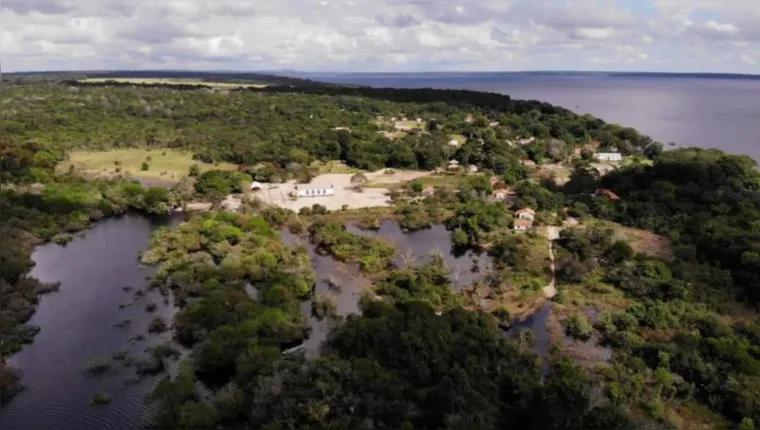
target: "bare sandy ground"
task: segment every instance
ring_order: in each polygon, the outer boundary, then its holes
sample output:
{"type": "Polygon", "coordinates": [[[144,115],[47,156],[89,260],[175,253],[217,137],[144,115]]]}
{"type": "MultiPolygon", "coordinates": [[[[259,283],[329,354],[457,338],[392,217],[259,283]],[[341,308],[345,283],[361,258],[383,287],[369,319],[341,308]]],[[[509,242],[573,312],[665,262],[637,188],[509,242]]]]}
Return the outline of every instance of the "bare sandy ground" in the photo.
{"type": "MultiPolygon", "coordinates": [[[[288,194],[294,191],[296,184],[292,181],[280,184],[263,183],[263,189],[252,194],[267,203],[296,211],[304,207],[310,207],[314,204],[321,204],[329,210],[340,210],[345,204],[350,208],[389,206],[390,202],[387,194],[390,190],[383,188],[366,188],[360,192],[355,191],[351,186],[351,178],[354,174],[341,174],[336,173],[317,176],[308,184],[298,184],[298,188],[302,190],[309,189],[325,189],[334,188],[335,196],[303,197],[293,200],[288,194]]],[[[408,181],[427,175],[433,172],[409,171],[396,171],[391,175],[385,174],[386,168],[378,171],[365,174],[369,182],[395,183],[408,181]]]]}

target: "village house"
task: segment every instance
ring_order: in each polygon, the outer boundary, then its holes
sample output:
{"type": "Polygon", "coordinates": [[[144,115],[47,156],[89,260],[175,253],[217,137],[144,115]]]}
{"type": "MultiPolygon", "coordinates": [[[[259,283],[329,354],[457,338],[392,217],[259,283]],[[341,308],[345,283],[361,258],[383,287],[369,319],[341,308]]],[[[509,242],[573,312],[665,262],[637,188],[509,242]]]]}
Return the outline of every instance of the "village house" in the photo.
{"type": "Polygon", "coordinates": [[[511,190],[507,188],[503,188],[499,189],[495,189],[492,194],[492,197],[497,200],[506,200],[509,195],[513,194],[511,190]]]}
{"type": "Polygon", "coordinates": [[[515,214],[519,219],[529,220],[534,221],[536,212],[533,209],[529,208],[523,208],[516,211],[515,214]]]}
{"type": "Polygon", "coordinates": [[[594,154],[594,158],[600,161],[622,161],[623,158],[621,153],[617,152],[600,152],[594,154]]]}
{"type": "Polygon", "coordinates": [[[459,162],[456,160],[450,160],[448,163],[448,169],[450,170],[454,170],[459,168],[459,162]]]}
{"type": "Polygon", "coordinates": [[[531,137],[529,138],[522,138],[517,140],[517,142],[521,145],[525,145],[531,143],[535,141],[535,137],[531,137]]]}
{"type": "Polygon", "coordinates": [[[478,167],[475,165],[470,165],[468,166],[468,170],[470,173],[474,173],[478,172],[478,167]]]}
{"type": "Polygon", "coordinates": [[[474,118],[472,114],[468,114],[466,118],[465,117],[465,122],[469,123],[473,122],[474,118]]]}
{"type": "Polygon", "coordinates": [[[494,127],[494,128],[499,126],[501,124],[497,121],[491,121],[489,124],[490,127],[494,127]]]}
{"type": "Polygon", "coordinates": [[[252,183],[250,187],[251,191],[255,191],[254,192],[261,190],[263,187],[261,183],[257,181],[252,182],[252,183]]]}
{"type": "Polygon", "coordinates": [[[418,123],[422,122],[422,118],[416,118],[416,122],[418,123]]]}
{"type": "Polygon", "coordinates": [[[513,227],[515,231],[525,231],[530,230],[533,226],[533,222],[532,220],[524,219],[515,219],[514,222],[514,227],[513,227]]]}
{"type": "Polygon", "coordinates": [[[430,186],[429,186],[425,188],[424,188],[422,192],[423,195],[428,197],[433,196],[434,196],[435,192],[435,191],[434,187],[430,186]]]}
{"type": "Polygon", "coordinates": [[[448,142],[448,145],[453,146],[458,146],[459,144],[459,142],[455,139],[453,139],[448,142]]]}
{"type": "Polygon", "coordinates": [[[575,146],[574,149],[574,155],[579,156],[581,156],[584,148],[581,146],[575,146]]]}
{"type": "Polygon", "coordinates": [[[603,196],[607,197],[612,200],[618,200],[621,198],[616,194],[608,189],[597,189],[595,194],[598,196],[603,196]]]}
{"type": "Polygon", "coordinates": [[[344,126],[340,126],[338,127],[334,127],[333,130],[336,131],[344,130],[350,132],[351,132],[351,129],[348,127],[344,126]]]}

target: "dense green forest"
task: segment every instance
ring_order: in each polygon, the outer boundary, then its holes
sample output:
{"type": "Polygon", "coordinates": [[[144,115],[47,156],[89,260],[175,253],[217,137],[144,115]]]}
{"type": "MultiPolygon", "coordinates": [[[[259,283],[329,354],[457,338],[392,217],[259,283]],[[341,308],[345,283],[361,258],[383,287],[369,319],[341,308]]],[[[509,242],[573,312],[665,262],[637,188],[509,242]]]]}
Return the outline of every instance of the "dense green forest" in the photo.
{"type": "Polygon", "coordinates": [[[579,116],[544,103],[511,100],[508,96],[464,91],[406,90],[327,87],[271,87],[238,91],[180,90],[176,88],[81,84],[75,85],[44,82],[31,85],[8,85],[3,92],[4,107],[0,114],[0,133],[22,140],[34,140],[41,144],[53,144],[60,150],[121,148],[136,146],[190,149],[203,161],[225,161],[249,166],[268,161],[282,168],[294,163],[307,164],[314,160],[343,160],[353,166],[375,170],[384,166],[430,169],[444,165],[449,157],[504,173],[517,166],[522,158],[562,158],[571,152],[571,144],[583,144],[592,139],[627,153],[642,151],[656,155],[660,146],[633,129],[605,123],[590,116],[579,116]],[[423,119],[428,132],[408,134],[398,139],[389,139],[381,133],[388,127],[378,122],[378,117],[423,119]],[[506,140],[533,135],[543,141],[540,145],[524,149],[512,148],[506,140]],[[445,145],[452,133],[469,137],[468,143],[457,149],[445,145]],[[490,121],[498,122],[500,127],[489,127],[490,121]],[[466,121],[467,115],[474,115],[471,122],[466,121]]]}
{"type": "MultiPolygon", "coordinates": [[[[414,267],[394,267],[395,248],[385,241],[354,235],[321,206],[301,211],[297,226],[321,252],[362,268],[382,300],[363,299],[363,312],[338,324],[314,361],[284,352],[309,336],[301,302],[313,297],[314,272],[306,249],[286,247],[277,230],[297,217],[286,210],[253,206],[243,215],[217,212],[194,217],[177,229],[158,231],[142,261],[161,265],[151,283],[172,293],[182,309],[174,322],[175,338],[193,350],[175,379],[162,381],[151,397],[159,405],[155,424],[161,428],[333,428],[614,429],[687,427],[672,415],[675,409],[705,408],[715,427],[753,429],[760,418],[760,322],[755,311],[760,298],[760,175],[753,160],[715,150],[681,149],[662,152],[662,145],[633,130],[536,101],[518,101],[503,95],[461,91],[380,89],[326,86],[307,82],[269,81],[276,86],[231,90],[192,86],[59,82],[88,76],[42,76],[14,80],[0,95],[0,230],[4,243],[0,255],[0,352],[6,358],[32,340],[37,328],[26,325],[46,287],[30,277],[32,247],[44,240],[60,241],[98,219],[134,210],[146,214],[164,213],[192,194],[217,202],[246,182],[300,175],[314,161],[342,160],[350,167],[435,169],[454,159],[488,172],[459,179],[454,190],[439,186],[432,197],[421,199],[421,182],[395,192],[393,216],[407,231],[444,223],[457,250],[485,252],[494,260],[495,272],[480,287],[493,296],[507,285],[518,289],[545,283],[544,260],[535,261],[536,235],[512,235],[513,212],[490,197],[496,181],[516,192],[514,206],[535,208],[538,225],[556,225],[571,215],[585,224],[583,228],[563,230],[555,242],[557,291],[553,308],[567,337],[598,341],[613,353],[609,361],[593,369],[580,366],[560,351],[552,352],[547,374],[542,374],[540,360],[520,343],[505,339],[496,323],[510,324],[508,315],[495,319],[455,292],[441,259],[414,267]],[[201,162],[227,161],[239,165],[239,171],[191,171],[191,189],[146,188],[125,179],[90,179],[54,169],[72,151],[134,147],[188,149],[201,162]],[[629,164],[601,178],[585,157],[568,162],[575,146],[591,142],[650,160],[629,164]],[[667,240],[673,251],[666,257],[639,252],[596,221],[606,220],[656,233],[667,240]],[[567,184],[534,180],[522,161],[570,164],[573,173],[567,184]],[[393,119],[420,124],[392,138],[393,119]],[[620,200],[592,195],[601,187],[612,190],[620,200]],[[198,391],[197,381],[213,391],[210,399],[198,391]],[[516,146],[515,139],[535,136],[535,142],[516,146]],[[448,145],[453,135],[464,137],[461,145],[448,145]]],[[[12,396],[20,376],[0,359],[0,402],[12,396]]]]}

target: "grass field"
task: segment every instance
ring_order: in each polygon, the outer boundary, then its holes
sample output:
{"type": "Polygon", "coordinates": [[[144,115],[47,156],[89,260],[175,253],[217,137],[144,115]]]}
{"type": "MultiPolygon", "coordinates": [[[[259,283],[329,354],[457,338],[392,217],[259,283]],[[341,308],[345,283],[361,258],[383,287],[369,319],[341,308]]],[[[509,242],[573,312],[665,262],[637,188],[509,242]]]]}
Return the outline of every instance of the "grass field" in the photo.
{"type": "Polygon", "coordinates": [[[155,78],[88,78],[78,81],[82,83],[103,83],[108,81],[112,81],[122,83],[130,83],[138,85],[165,84],[163,85],[204,85],[216,88],[246,88],[250,87],[259,88],[267,87],[267,84],[261,83],[245,83],[223,82],[205,82],[198,79],[155,78]]]}
{"type": "Polygon", "coordinates": [[[347,165],[343,162],[338,160],[324,162],[316,161],[311,164],[311,168],[315,168],[318,170],[318,174],[341,173],[359,173],[364,171],[347,165]]]}
{"type": "Polygon", "coordinates": [[[237,168],[235,164],[223,163],[216,165],[203,163],[197,160],[192,160],[192,153],[165,149],[150,150],[133,148],[98,152],[83,151],[70,153],[68,160],[61,162],[57,168],[59,172],[67,172],[71,166],[85,175],[108,177],[120,175],[134,177],[148,182],[175,183],[188,175],[190,166],[197,164],[202,172],[213,169],[228,170],[233,170],[237,168]],[[142,170],[142,162],[146,162],[150,165],[147,171],[142,170]]]}

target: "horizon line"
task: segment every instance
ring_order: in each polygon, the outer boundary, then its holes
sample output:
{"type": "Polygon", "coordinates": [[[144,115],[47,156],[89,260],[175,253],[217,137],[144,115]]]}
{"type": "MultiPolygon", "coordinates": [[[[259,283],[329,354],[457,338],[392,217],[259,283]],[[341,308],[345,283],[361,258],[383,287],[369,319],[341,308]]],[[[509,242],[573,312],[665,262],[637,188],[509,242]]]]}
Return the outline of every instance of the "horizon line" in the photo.
{"type": "Polygon", "coordinates": [[[760,77],[760,74],[733,72],[701,72],[649,71],[641,71],[631,70],[627,71],[613,70],[558,70],[542,69],[530,70],[507,70],[499,71],[469,70],[458,71],[442,70],[420,71],[322,71],[291,69],[247,70],[231,69],[203,70],[187,68],[182,69],[174,68],[159,69],[157,68],[137,69],[119,68],[121,69],[57,70],[39,70],[9,71],[2,74],[6,75],[39,73],[44,74],[67,73],[99,73],[138,72],[174,72],[207,73],[271,74],[286,73],[312,74],[363,75],[404,75],[437,74],[573,74],[595,74],[628,75],[632,74],[645,75],[666,75],[735,76],[760,77]]]}

